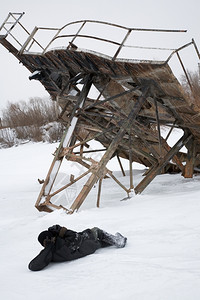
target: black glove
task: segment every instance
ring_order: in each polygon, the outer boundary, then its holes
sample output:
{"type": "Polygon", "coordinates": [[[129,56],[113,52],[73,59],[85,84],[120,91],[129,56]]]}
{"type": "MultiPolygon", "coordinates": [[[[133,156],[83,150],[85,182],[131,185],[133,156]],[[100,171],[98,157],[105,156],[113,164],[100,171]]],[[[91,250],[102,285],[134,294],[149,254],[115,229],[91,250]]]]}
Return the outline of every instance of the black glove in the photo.
{"type": "Polygon", "coordinates": [[[43,242],[43,244],[45,248],[49,246],[51,244],[55,244],[56,238],[57,237],[51,237],[53,238],[46,237],[46,238],[43,242]]]}
{"type": "Polygon", "coordinates": [[[50,227],[49,226],[48,231],[50,231],[53,235],[58,236],[60,231],[62,227],[59,225],[54,225],[50,227]]]}

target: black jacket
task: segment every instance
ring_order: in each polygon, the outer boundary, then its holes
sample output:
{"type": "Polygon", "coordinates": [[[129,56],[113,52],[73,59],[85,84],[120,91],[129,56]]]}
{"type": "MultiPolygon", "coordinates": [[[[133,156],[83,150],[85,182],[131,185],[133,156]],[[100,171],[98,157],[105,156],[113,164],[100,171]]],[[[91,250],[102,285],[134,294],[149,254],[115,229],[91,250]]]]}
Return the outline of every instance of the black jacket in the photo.
{"type": "Polygon", "coordinates": [[[55,262],[59,262],[68,261],[83,257],[87,255],[91,254],[101,247],[101,244],[98,239],[95,238],[91,230],[87,229],[83,231],[78,233],[74,231],[66,229],[62,235],[59,234],[61,229],[64,229],[59,226],[59,230],[51,230],[52,226],[48,229],[52,234],[54,238],[48,241],[46,246],[29,264],[29,269],[33,271],[38,271],[42,269],[48,265],[51,261],[55,262]]]}

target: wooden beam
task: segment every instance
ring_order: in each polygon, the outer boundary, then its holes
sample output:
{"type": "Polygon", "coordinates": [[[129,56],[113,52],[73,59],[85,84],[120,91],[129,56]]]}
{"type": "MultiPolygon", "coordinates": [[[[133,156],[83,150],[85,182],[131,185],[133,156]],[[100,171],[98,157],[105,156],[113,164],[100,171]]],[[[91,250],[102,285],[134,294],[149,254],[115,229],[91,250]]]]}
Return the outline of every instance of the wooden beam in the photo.
{"type": "Polygon", "coordinates": [[[162,157],[162,147],[161,142],[162,144],[161,138],[160,123],[158,111],[158,107],[156,99],[154,99],[155,109],[156,115],[157,129],[158,135],[159,145],[160,157],[162,157]]]}
{"type": "Polygon", "coordinates": [[[51,194],[49,194],[49,197],[48,197],[50,201],[50,198],[54,196],[64,190],[72,185],[76,182],[78,181],[88,174],[89,174],[90,170],[88,170],[76,178],[74,179],[73,180],[73,181],[65,185],[57,190],[51,194]]]}
{"type": "MultiPolygon", "coordinates": [[[[153,156],[152,157],[149,153],[148,156],[151,162],[153,159],[154,161],[159,158],[159,155],[154,147],[149,144],[151,143],[148,143],[147,138],[145,135],[146,133],[151,136],[151,137],[155,139],[155,137],[151,131],[149,134],[149,128],[145,128],[141,123],[141,125],[136,123],[134,123],[133,130],[138,136],[142,141],[147,148],[148,149],[149,149],[153,156]]],[[[134,152],[134,147],[133,150],[134,152]]]]}
{"type": "Polygon", "coordinates": [[[161,159],[159,163],[153,167],[143,180],[136,186],[135,191],[136,194],[141,193],[149,184],[157,175],[161,173],[162,168],[166,166],[167,164],[178,151],[186,144],[187,144],[192,137],[192,135],[184,134],[178,141],[165,156],[161,159]]]}
{"type": "MultiPolygon", "coordinates": [[[[184,168],[184,167],[180,158],[175,154],[172,159],[173,162],[177,165],[179,169],[183,172],[184,168]]],[[[169,152],[171,148],[167,143],[167,142],[164,141],[163,144],[164,149],[168,152],[169,152]]]]}
{"type": "Polygon", "coordinates": [[[119,155],[117,153],[116,157],[117,155],[117,159],[121,169],[123,176],[126,176],[125,172],[123,168],[123,166],[120,159],[119,155]]]}
{"type": "Polygon", "coordinates": [[[196,143],[194,139],[191,139],[186,146],[188,150],[187,154],[186,163],[186,164],[183,171],[183,176],[186,178],[192,178],[193,176],[194,168],[196,153],[196,143]]]}
{"type": "Polygon", "coordinates": [[[98,193],[97,198],[97,207],[101,206],[100,205],[100,197],[101,195],[102,181],[104,179],[100,178],[99,181],[98,193]]]}
{"type": "Polygon", "coordinates": [[[129,174],[130,180],[130,190],[133,190],[134,189],[133,180],[133,175],[132,160],[132,150],[133,146],[132,141],[131,132],[129,135],[129,172],[130,176],[129,174]]]}
{"type": "Polygon", "coordinates": [[[85,111],[89,109],[94,108],[94,107],[99,105],[99,104],[101,105],[105,103],[116,99],[131,93],[137,90],[138,89],[140,88],[138,87],[133,87],[135,88],[131,88],[131,89],[120,93],[113,96],[107,98],[103,100],[94,102],[93,104],[89,105],[84,108],[85,111]]]}
{"type": "Polygon", "coordinates": [[[79,208],[89,193],[95,183],[98,179],[103,177],[105,172],[105,168],[108,162],[111,158],[116,150],[122,138],[137,116],[139,112],[146,100],[149,94],[150,90],[150,86],[146,85],[143,89],[143,93],[142,94],[138,99],[130,113],[127,119],[125,119],[121,125],[121,127],[115,137],[112,141],[107,150],[101,159],[96,169],[93,169],[93,173],[92,174],[89,178],[79,194],[70,208],[71,213],[79,209],[79,208]]]}
{"type": "Polygon", "coordinates": [[[175,120],[172,125],[165,139],[165,141],[166,143],[171,134],[175,126],[177,121],[175,120]]]}
{"type": "Polygon", "coordinates": [[[121,188],[125,190],[128,195],[130,191],[130,189],[128,189],[116,178],[110,170],[109,169],[107,173],[111,176],[111,177],[121,188]]]}

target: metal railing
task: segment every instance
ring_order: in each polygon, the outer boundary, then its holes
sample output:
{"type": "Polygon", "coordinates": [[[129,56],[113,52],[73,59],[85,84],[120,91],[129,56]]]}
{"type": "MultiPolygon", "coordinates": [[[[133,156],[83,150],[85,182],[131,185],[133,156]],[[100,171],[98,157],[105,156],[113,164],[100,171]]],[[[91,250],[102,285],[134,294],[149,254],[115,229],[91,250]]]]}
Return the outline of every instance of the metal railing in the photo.
{"type": "MultiPolygon", "coordinates": [[[[30,32],[21,24],[20,20],[23,16],[25,13],[26,12],[18,13],[11,13],[10,11],[7,17],[0,27],[0,32],[3,31],[5,32],[4,37],[10,36],[22,49],[23,45],[16,36],[13,35],[11,31],[18,25],[28,36],[29,39],[30,35],[30,32]]],[[[37,44],[40,48],[45,49],[36,41],[33,37],[33,42],[37,44]]]]}
{"type": "Polygon", "coordinates": [[[23,30],[24,30],[29,34],[27,31],[19,21],[22,17],[24,15],[24,11],[23,13],[12,13],[10,12],[5,20],[0,27],[0,32],[3,31],[5,32],[4,36],[6,36],[10,35],[15,41],[19,46],[23,46],[22,45],[19,41],[11,32],[13,29],[17,24],[23,28],[23,30]]]}
{"type": "Polygon", "coordinates": [[[83,20],[71,22],[67,24],[60,28],[55,28],[35,27],[31,33],[20,23],[20,20],[24,14],[24,13],[9,13],[7,17],[3,23],[0,27],[0,32],[4,29],[5,33],[4,37],[11,36],[14,40],[20,47],[19,54],[27,53],[31,53],[31,50],[35,44],[39,47],[40,51],[39,53],[43,54],[49,51],[50,47],[53,43],[55,41],[62,38],[70,38],[69,44],[66,49],[73,47],[74,43],[77,38],[82,38],[96,40],[107,43],[112,44],[118,47],[112,58],[113,62],[117,58],[122,48],[131,48],[161,50],[165,50],[172,51],[168,58],[166,59],[165,63],[168,63],[175,54],[176,54],[180,63],[189,85],[192,91],[192,85],[191,85],[189,77],[179,54],[181,50],[191,45],[193,45],[200,61],[200,54],[194,39],[190,42],[176,49],[155,47],[145,47],[141,46],[129,45],[125,44],[131,33],[136,31],[151,32],[178,33],[187,32],[187,30],[181,30],[159,29],[135,28],[131,28],[124,26],[108,22],[92,20],[83,20]],[[91,24],[89,23],[103,25],[121,29],[125,31],[125,33],[121,42],[92,35],[81,34],[82,29],[85,28],[86,24],[91,24]],[[46,45],[42,46],[40,42],[36,39],[36,35],[40,31],[55,31],[55,33],[51,39],[46,45]],[[20,27],[28,36],[25,42],[22,44],[11,32],[16,25],[19,25],[20,27]],[[69,27],[76,24],[79,25],[77,32],[74,34],[63,34],[64,30],[69,27]]]}
{"type": "Polygon", "coordinates": [[[125,45],[125,43],[132,32],[138,31],[149,32],[169,32],[167,33],[187,32],[187,30],[181,30],[159,29],[137,28],[131,28],[124,26],[108,22],[92,20],[83,20],[71,22],[65,25],[60,28],[55,28],[35,27],[31,33],[20,23],[20,20],[25,13],[12,13],[10,12],[7,17],[3,23],[0,27],[0,33],[3,28],[6,32],[5,36],[11,36],[20,47],[19,52],[21,54],[25,53],[29,53],[36,43],[41,52],[39,53],[43,54],[48,51],[53,42],[59,39],[64,38],[70,38],[69,44],[67,49],[70,49],[77,38],[82,38],[96,40],[103,42],[112,44],[118,47],[111,60],[115,60],[119,54],[122,48],[136,48],[140,49],[163,50],[173,51],[172,52],[166,61],[167,63],[173,55],[187,46],[192,44],[194,45],[198,55],[200,57],[197,47],[193,39],[191,43],[185,45],[178,49],[165,48],[157,47],[149,47],[130,45],[125,45]],[[92,35],[80,34],[83,28],[89,23],[98,24],[118,28],[126,31],[121,42],[92,35]],[[36,39],[36,35],[38,31],[55,31],[53,38],[44,46],[36,39]],[[11,31],[18,24],[28,36],[26,40],[23,44],[13,35],[11,31]],[[75,34],[60,34],[67,28],[76,24],[80,24],[79,28],[75,34]]]}
{"type": "Polygon", "coordinates": [[[113,62],[117,58],[122,48],[132,48],[158,50],[165,50],[172,51],[168,58],[166,59],[165,63],[168,63],[175,53],[177,56],[179,61],[182,68],[191,90],[192,92],[192,85],[179,53],[183,49],[191,45],[193,45],[200,61],[200,54],[194,39],[190,42],[176,49],[155,47],[145,47],[129,45],[125,45],[125,43],[132,32],[138,31],[149,32],[161,32],[176,33],[181,32],[179,33],[187,32],[187,30],[180,30],[158,29],[135,28],[131,28],[116,24],[107,22],[91,20],[81,20],[72,22],[67,24],[60,28],[53,28],[35,27],[22,47],[19,53],[24,53],[25,50],[29,52],[34,44],[35,42],[39,45],[42,50],[42,54],[48,51],[53,42],[59,39],[64,38],[71,38],[67,49],[70,49],[77,38],[81,38],[92,39],[116,45],[118,47],[115,53],[112,58],[113,62]],[[114,40],[107,39],[92,35],[81,34],[82,29],[89,23],[100,24],[125,30],[125,33],[121,43],[114,40]],[[47,44],[44,48],[38,43],[34,37],[38,30],[44,30],[57,31],[53,37],[47,44]],[[61,34],[66,28],[70,26],[76,24],[80,24],[79,28],[75,34],[61,34]]]}
{"type": "Polygon", "coordinates": [[[77,38],[93,39],[112,44],[118,46],[117,50],[113,56],[111,60],[115,60],[123,47],[134,48],[153,49],[166,50],[170,50],[172,51],[176,49],[149,47],[142,47],[138,46],[126,45],[125,44],[129,36],[133,31],[156,32],[186,32],[186,30],[178,30],[156,29],[134,28],[130,28],[116,24],[107,22],[91,20],[81,20],[79,21],[71,22],[67,24],[60,28],[53,28],[35,27],[34,29],[25,42],[21,48],[19,53],[29,52],[35,43],[37,43],[41,49],[42,53],[43,54],[48,51],[49,47],[51,46],[53,42],[61,38],[71,38],[68,48],[69,50],[71,46],[77,38]],[[93,23],[98,24],[105,25],[125,30],[125,34],[121,42],[109,39],[102,38],[94,35],[79,34],[82,30],[88,23],[93,23]],[[48,42],[46,46],[41,46],[34,37],[39,30],[57,31],[56,32],[52,39],[48,42]],[[80,24],[79,28],[75,34],[61,34],[63,30],[70,26],[76,24],[80,24]]]}

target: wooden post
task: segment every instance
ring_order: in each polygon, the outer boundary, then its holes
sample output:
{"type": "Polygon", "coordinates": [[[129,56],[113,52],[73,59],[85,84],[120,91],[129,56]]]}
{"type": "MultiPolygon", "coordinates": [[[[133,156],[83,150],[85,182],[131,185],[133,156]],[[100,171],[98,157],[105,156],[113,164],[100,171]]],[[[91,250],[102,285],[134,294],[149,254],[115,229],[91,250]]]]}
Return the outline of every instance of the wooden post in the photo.
{"type": "Polygon", "coordinates": [[[132,161],[132,146],[133,148],[132,142],[131,133],[129,133],[129,165],[130,181],[130,190],[133,190],[134,189],[133,180],[133,176],[132,161]]]}
{"type": "Polygon", "coordinates": [[[100,205],[100,197],[101,193],[102,181],[104,179],[100,178],[99,181],[98,193],[97,198],[97,207],[101,206],[100,205]]]}
{"type": "Polygon", "coordinates": [[[183,171],[183,176],[186,178],[192,178],[193,176],[194,166],[195,160],[196,148],[196,144],[193,138],[192,140],[190,140],[186,146],[188,150],[187,154],[186,163],[186,164],[183,171]]]}

